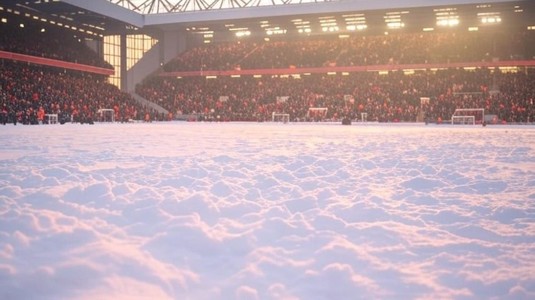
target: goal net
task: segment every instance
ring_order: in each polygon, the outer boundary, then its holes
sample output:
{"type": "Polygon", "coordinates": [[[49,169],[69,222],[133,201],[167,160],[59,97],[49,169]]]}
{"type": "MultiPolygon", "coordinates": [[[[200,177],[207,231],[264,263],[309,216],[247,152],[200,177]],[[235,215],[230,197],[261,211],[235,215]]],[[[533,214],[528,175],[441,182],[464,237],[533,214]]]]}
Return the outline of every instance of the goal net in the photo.
{"type": "Polygon", "coordinates": [[[100,109],[97,111],[98,117],[98,121],[101,122],[115,122],[115,113],[114,109],[100,109]]]}
{"type": "Polygon", "coordinates": [[[308,109],[307,116],[307,120],[318,121],[322,121],[326,118],[327,114],[328,108],[324,107],[311,107],[308,109]]]}
{"type": "Polygon", "coordinates": [[[272,120],[273,122],[277,122],[288,123],[290,118],[290,115],[286,113],[279,113],[273,112],[272,115],[272,120]]]}
{"type": "Polygon", "coordinates": [[[481,124],[484,120],[485,113],[483,108],[465,108],[463,109],[456,109],[451,118],[451,124],[470,125],[481,124]]]}

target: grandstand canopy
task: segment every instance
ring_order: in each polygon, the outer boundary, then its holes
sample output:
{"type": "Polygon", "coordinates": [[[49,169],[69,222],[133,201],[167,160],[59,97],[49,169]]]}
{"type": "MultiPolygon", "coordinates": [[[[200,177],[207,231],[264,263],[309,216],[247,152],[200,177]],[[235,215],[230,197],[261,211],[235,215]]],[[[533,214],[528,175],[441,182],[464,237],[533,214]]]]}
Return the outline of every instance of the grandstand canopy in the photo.
{"type": "Polygon", "coordinates": [[[531,26],[535,19],[534,11],[535,1],[495,0],[480,1],[476,0],[408,0],[404,1],[376,0],[372,1],[364,0],[90,0],[31,0],[27,1],[13,0],[0,0],[1,6],[41,16],[55,17],[66,23],[70,22],[81,28],[87,28],[102,35],[116,34],[122,32],[142,32],[150,34],[156,32],[175,30],[221,33],[227,33],[242,30],[255,34],[304,32],[312,34],[334,31],[374,30],[381,31],[392,28],[398,25],[406,29],[439,26],[439,22],[445,22],[446,27],[451,21],[467,26],[483,25],[483,16],[491,16],[493,24],[498,20],[504,25],[517,24],[531,26]]]}

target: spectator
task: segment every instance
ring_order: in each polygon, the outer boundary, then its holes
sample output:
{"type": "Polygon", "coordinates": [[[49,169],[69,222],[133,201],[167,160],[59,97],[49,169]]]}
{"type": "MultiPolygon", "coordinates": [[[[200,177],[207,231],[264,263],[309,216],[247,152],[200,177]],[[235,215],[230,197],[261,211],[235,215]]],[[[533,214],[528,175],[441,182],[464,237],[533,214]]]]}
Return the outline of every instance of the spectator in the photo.
{"type": "Polygon", "coordinates": [[[115,120],[141,119],[144,114],[157,115],[154,110],[139,105],[129,94],[122,92],[116,87],[106,82],[106,77],[74,71],[65,71],[50,67],[41,67],[24,63],[5,60],[0,60],[2,68],[0,75],[0,107],[2,107],[2,123],[9,122],[28,124],[35,124],[44,119],[43,115],[49,114],[68,115],[74,122],[89,123],[96,118],[98,110],[102,108],[114,108],[115,120]]]}
{"type": "Polygon", "coordinates": [[[6,23],[0,23],[0,50],[54,59],[112,69],[113,67],[101,58],[82,41],[83,38],[74,31],[28,18],[19,17],[10,14],[6,23]],[[20,27],[19,24],[24,24],[24,27],[20,27]]]}
{"type": "Polygon", "coordinates": [[[353,73],[346,76],[313,74],[302,78],[265,76],[260,78],[242,76],[241,78],[219,77],[215,79],[206,79],[202,77],[175,78],[159,77],[152,77],[137,87],[137,92],[146,98],[163,106],[176,114],[203,114],[207,118],[215,118],[219,116],[220,120],[235,121],[260,121],[269,119],[272,112],[289,113],[293,121],[307,120],[309,107],[328,107],[326,119],[339,120],[346,116],[358,116],[365,111],[368,115],[368,119],[383,122],[414,122],[425,117],[431,120],[449,119],[456,108],[485,108],[488,114],[496,114],[509,122],[525,122],[534,119],[533,104],[535,81],[535,73],[504,74],[485,69],[470,71],[459,69],[448,69],[434,72],[430,71],[418,72],[412,75],[406,75],[402,72],[391,72],[387,75],[381,75],[375,72],[353,73]],[[499,93],[491,95],[489,86],[496,81],[499,93]],[[432,97],[429,104],[421,106],[420,97],[432,97]],[[279,100],[287,96],[286,102],[279,100]]]}

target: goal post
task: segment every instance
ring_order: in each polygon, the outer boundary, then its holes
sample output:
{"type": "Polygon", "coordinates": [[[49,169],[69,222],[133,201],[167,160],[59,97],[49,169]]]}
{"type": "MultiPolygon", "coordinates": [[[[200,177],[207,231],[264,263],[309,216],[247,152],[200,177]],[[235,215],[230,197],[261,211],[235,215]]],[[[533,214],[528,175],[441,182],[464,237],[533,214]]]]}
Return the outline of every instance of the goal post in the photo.
{"type": "Polygon", "coordinates": [[[327,107],[309,107],[307,114],[307,119],[310,120],[319,121],[323,121],[327,115],[328,109],[327,107]]]}
{"type": "Polygon", "coordinates": [[[115,113],[114,109],[98,109],[97,113],[98,115],[98,120],[101,122],[115,122],[115,113]]]}
{"type": "Polygon", "coordinates": [[[455,109],[455,110],[451,117],[451,124],[453,125],[457,124],[458,125],[470,125],[481,124],[484,122],[485,114],[485,110],[482,108],[464,108],[460,109],[455,109]]]}
{"type": "Polygon", "coordinates": [[[277,122],[288,123],[290,118],[290,115],[286,113],[280,113],[272,112],[272,122],[277,122]]]}

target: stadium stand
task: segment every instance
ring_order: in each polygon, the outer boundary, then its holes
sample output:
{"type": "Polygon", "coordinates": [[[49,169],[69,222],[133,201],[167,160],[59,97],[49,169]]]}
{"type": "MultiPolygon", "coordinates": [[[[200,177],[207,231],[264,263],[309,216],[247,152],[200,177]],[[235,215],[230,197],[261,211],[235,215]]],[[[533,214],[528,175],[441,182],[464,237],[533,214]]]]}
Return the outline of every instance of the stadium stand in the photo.
{"type": "Polygon", "coordinates": [[[91,49],[71,30],[56,26],[50,26],[49,24],[31,19],[19,17],[15,15],[10,15],[8,21],[0,23],[0,50],[16,53],[48,58],[64,61],[112,69],[112,66],[91,49]]]}
{"type": "Polygon", "coordinates": [[[203,76],[177,78],[169,76],[155,76],[148,78],[135,89],[139,94],[180,115],[200,115],[209,119],[236,121],[262,121],[270,119],[272,113],[289,113],[292,121],[313,120],[308,113],[309,107],[328,107],[325,119],[337,121],[345,117],[356,119],[365,111],[368,120],[384,122],[411,122],[420,121],[441,122],[450,118],[455,109],[481,107],[502,122],[533,122],[535,89],[534,71],[528,68],[515,68],[513,73],[502,72],[499,68],[487,67],[470,68],[448,67],[453,62],[485,62],[533,60],[535,56],[535,35],[534,31],[506,29],[471,32],[456,30],[437,32],[409,32],[386,35],[355,35],[342,39],[335,36],[308,37],[298,40],[242,41],[202,46],[186,51],[163,67],[165,71],[180,76],[182,72],[204,70],[254,70],[258,76],[242,75],[238,78],[224,76],[208,79],[203,76]],[[407,72],[401,71],[352,73],[327,75],[330,68],[348,66],[411,65],[437,64],[444,67],[407,72]],[[322,68],[323,73],[300,75],[267,74],[267,70],[289,68],[322,68]],[[430,103],[421,103],[421,97],[430,97],[430,103]]]}
{"type": "Polygon", "coordinates": [[[197,47],[185,52],[164,66],[165,71],[226,70],[239,69],[266,69],[295,67],[299,68],[333,66],[382,65],[391,64],[411,64],[471,62],[499,60],[501,61],[531,59],[535,56],[534,47],[535,33],[526,31],[520,31],[513,34],[503,31],[479,31],[475,32],[445,31],[446,32],[414,33],[403,33],[387,35],[354,35],[344,39],[334,36],[302,38],[298,40],[252,41],[241,41],[197,47]]]}
{"type": "Polygon", "coordinates": [[[328,113],[325,119],[337,121],[344,117],[359,118],[361,112],[366,112],[369,120],[384,122],[414,122],[421,118],[433,121],[449,119],[456,108],[483,107],[490,114],[496,114],[501,121],[510,122],[525,122],[534,120],[535,74],[532,70],[524,72],[510,73],[502,73],[498,70],[480,69],[474,70],[449,69],[433,71],[421,71],[409,74],[399,71],[382,74],[375,72],[352,73],[347,75],[313,74],[296,78],[289,76],[243,76],[239,78],[224,76],[213,79],[202,77],[171,78],[167,77],[151,77],[139,86],[137,92],[152,101],[160,103],[169,110],[179,115],[200,114],[210,119],[233,121],[263,121],[269,119],[272,112],[289,113],[292,121],[311,121],[307,117],[308,107],[328,107],[328,113]],[[431,97],[431,102],[426,105],[421,105],[420,97],[431,97]],[[285,96],[289,97],[283,102],[279,100],[285,96]]]}
{"type": "MultiPolygon", "coordinates": [[[[392,34],[354,34],[342,39],[335,35],[306,36],[298,38],[251,39],[221,42],[187,49],[162,67],[164,72],[147,78],[135,88],[138,94],[170,111],[175,116],[186,116],[191,120],[246,121],[269,121],[273,113],[288,113],[291,121],[310,121],[319,120],[318,116],[310,114],[309,107],[328,108],[322,120],[340,121],[345,118],[357,119],[365,112],[369,121],[389,122],[442,121],[450,118],[455,109],[482,107],[500,122],[534,122],[535,70],[512,65],[512,71],[484,67],[472,68],[448,67],[449,63],[535,60],[535,31],[502,29],[471,32],[451,29],[431,32],[403,32],[392,34]],[[446,67],[406,71],[358,72],[327,74],[332,67],[403,65],[411,64],[438,64],[446,67]],[[256,70],[258,75],[224,76],[209,78],[202,76],[202,71],[222,71],[227,70],[256,70]],[[289,68],[321,68],[323,73],[292,75],[261,72],[289,68]],[[181,77],[161,76],[168,72],[182,72],[201,71],[200,75],[181,77]],[[420,102],[422,97],[429,97],[429,103],[420,102]]],[[[173,116],[160,114],[136,102],[132,97],[106,82],[106,77],[102,75],[1,59],[0,96],[2,122],[40,123],[43,113],[69,116],[73,122],[90,122],[97,119],[99,109],[113,109],[114,120],[170,120],[173,116]]],[[[0,50],[107,68],[113,68],[69,30],[26,18],[21,21],[10,15],[10,21],[0,23],[0,50]]]]}
{"type": "Polygon", "coordinates": [[[161,118],[156,112],[141,106],[128,94],[120,91],[117,87],[107,83],[104,76],[74,71],[69,71],[51,67],[43,67],[25,63],[6,60],[0,60],[2,71],[0,75],[0,100],[1,120],[3,124],[10,123],[35,124],[46,123],[46,120],[40,119],[39,111],[43,110],[45,114],[59,115],[59,121],[90,123],[98,120],[97,110],[104,108],[114,109],[115,120],[127,121],[131,119],[144,120],[146,114],[150,115],[150,120],[156,120],[161,118]]]}
{"type": "MultiPolygon", "coordinates": [[[[91,123],[105,117],[97,113],[101,109],[113,109],[113,116],[115,121],[144,120],[167,120],[167,116],[162,115],[151,109],[138,103],[128,93],[122,92],[115,86],[108,83],[105,75],[62,68],[57,66],[47,66],[8,59],[0,59],[0,122],[4,124],[9,123],[34,124],[47,123],[47,115],[59,116],[57,122],[68,122],[91,123]]],[[[60,27],[10,14],[9,21],[0,23],[0,49],[6,53],[17,53],[29,55],[33,57],[56,59],[58,65],[64,61],[109,69],[113,67],[94,51],[78,40],[76,33],[60,27]]]]}

